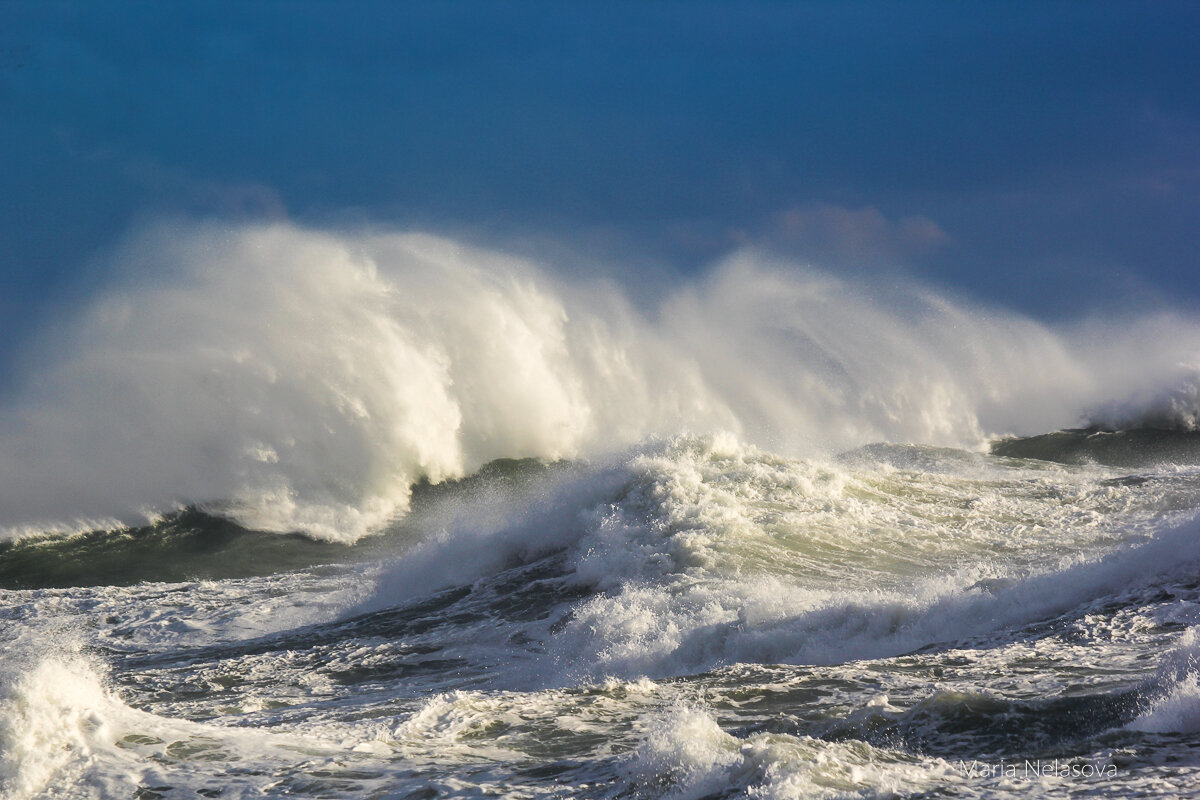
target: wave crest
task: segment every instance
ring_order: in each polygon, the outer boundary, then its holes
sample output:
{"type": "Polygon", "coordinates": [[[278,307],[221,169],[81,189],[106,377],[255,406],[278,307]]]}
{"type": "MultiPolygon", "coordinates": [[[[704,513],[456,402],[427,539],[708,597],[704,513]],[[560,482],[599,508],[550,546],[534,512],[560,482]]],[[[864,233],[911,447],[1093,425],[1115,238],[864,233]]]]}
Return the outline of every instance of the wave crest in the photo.
{"type": "Polygon", "coordinates": [[[1164,317],[1125,331],[1056,331],[1014,314],[982,312],[912,286],[883,288],[855,285],[746,250],[717,266],[704,279],[679,286],[654,313],[644,314],[617,288],[567,282],[529,262],[420,233],[326,232],[276,224],[232,229],[201,225],[163,226],[132,238],[114,258],[128,277],[102,292],[25,359],[32,367],[0,410],[0,525],[9,539],[48,521],[103,518],[133,523],[139,511],[217,502],[246,527],[351,542],[405,511],[413,482],[462,476],[497,458],[570,458],[612,452],[651,436],[722,430],[781,453],[805,455],[884,440],[980,448],[987,434],[1038,432],[1079,422],[1082,413],[1139,386],[1162,386],[1200,345],[1200,325],[1164,317]]]}

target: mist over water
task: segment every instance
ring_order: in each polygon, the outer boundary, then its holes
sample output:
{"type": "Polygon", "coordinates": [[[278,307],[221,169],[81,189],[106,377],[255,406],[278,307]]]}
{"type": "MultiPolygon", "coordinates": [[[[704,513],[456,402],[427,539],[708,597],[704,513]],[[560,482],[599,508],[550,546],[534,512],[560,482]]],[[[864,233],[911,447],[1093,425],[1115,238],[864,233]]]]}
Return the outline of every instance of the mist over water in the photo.
{"type": "Polygon", "coordinates": [[[979,448],[992,435],[1036,433],[1089,423],[1195,425],[1200,323],[1170,314],[1054,327],[1011,313],[951,300],[917,284],[856,284],[752,250],[732,254],[700,279],[677,286],[654,313],[637,312],[625,286],[556,277],[553,268],[421,233],[313,230],[282,223],[234,227],[197,224],[162,225],[134,236],[112,255],[114,280],[67,318],[55,319],[36,342],[17,387],[0,410],[0,522],[11,537],[38,530],[125,523],[184,504],[205,503],[251,527],[352,542],[405,510],[412,482],[467,475],[497,457],[585,458],[619,450],[647,437],[724,430],[773,451],[800,456],[827,455],[878,440],[979,448]]]}

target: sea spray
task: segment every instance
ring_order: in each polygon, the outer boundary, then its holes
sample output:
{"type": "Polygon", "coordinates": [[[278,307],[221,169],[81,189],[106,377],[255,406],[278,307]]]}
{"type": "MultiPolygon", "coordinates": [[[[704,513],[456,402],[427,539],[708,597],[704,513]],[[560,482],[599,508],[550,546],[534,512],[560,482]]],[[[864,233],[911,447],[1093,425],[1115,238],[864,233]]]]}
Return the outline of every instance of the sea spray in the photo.
{"type": "Polygon", "coordinates": [[[1177,647],[1163,658],[1157,675],[1146,694],[1145,707],[1142,713],[1127,726],[1131,730],[1153,733],[1194,733],[1200,730],[1200,628],[1190,627],[1181,635],[1177,647]]]}
{"type": "Polygon", "coordinates": [[[1163,314],[1110,327],[1051,328],[1011,313],[951,301],[917,285],[863,286],[747,249],[670,292],[659,308],[642,314],[618,288],[553,277],[552,268],[421,233],[315,230],[279,223],[246,226],[164,225],[133,237],[112,257],[115,278],[68,319],[56,320],[22,359],[27,368],[0,410],[0,523],[8,539],[94,517],[136,523],[146,514],[196,503],[232,515],[246,527],[351,542],[403,514],[413,482],[467,475],[495,458],[593,458],[656,436],[725,430],[781,454],[816,456],[883,440],[980,448],[989,434],[1040,432],[1085,421],[1089,408],[1120,408],[1127,415],[1167,394],[1172,415],[1189,420],[1180,371],[1200,348],[1200,324],[1163,314]]]}

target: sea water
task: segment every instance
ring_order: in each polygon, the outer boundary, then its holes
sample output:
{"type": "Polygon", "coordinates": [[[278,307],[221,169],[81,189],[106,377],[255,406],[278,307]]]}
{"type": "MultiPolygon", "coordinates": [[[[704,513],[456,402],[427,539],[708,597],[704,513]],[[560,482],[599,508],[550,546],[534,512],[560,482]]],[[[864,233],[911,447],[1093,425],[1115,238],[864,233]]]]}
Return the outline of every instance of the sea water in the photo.
{"type": "Polygon", "coordinates": [[[1200,323],[1162,312],[1054,327],[946,298],[924,287],[858,285],[748,250],[650,304],[629,288],[556,277],[551,269],[428,235],[270,227],[165,226],[134,238],[117,253],[114,281],[34,339],[0,405],[0,782],[6,797],[558,797],[562,798],[1192,796],[1200,785],[1200,438],[1196,432],[1200,323]]]}

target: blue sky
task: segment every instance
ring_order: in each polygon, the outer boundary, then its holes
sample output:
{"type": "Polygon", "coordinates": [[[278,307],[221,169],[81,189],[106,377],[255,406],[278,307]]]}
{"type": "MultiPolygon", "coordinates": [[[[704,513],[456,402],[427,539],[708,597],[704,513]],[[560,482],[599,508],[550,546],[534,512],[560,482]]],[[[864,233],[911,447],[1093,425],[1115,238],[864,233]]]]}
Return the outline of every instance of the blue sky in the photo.
{"type": "Polygon", "coordinates": [[[64,3],[5,0],[0,11],[0,352],[9,350],[57,304],[103,278],[100,255],[138,223],[164,215],[235,221],[281,216],[317,226],[375,222],[440,231],[522,251],[561,246],[632,280],[695,273],[741,244],[758,244],[847,274],[891,276],[897,267],[943,289],[1052,320],[1132,304],[1200,305],[1200,5],[1193,2],[409,3],[64,3]]]}

